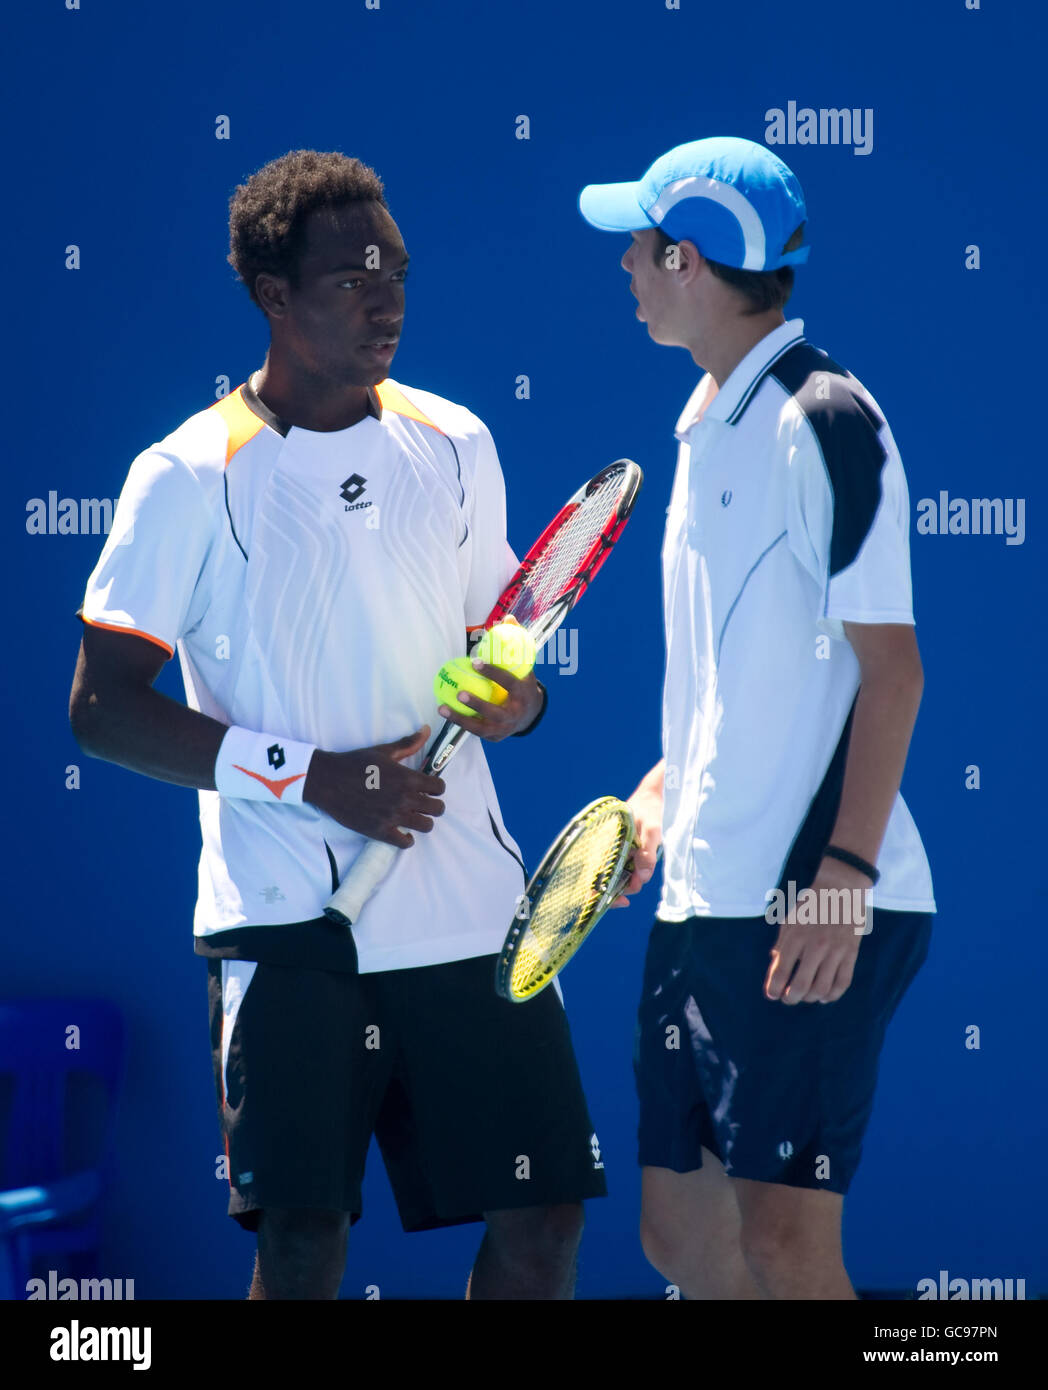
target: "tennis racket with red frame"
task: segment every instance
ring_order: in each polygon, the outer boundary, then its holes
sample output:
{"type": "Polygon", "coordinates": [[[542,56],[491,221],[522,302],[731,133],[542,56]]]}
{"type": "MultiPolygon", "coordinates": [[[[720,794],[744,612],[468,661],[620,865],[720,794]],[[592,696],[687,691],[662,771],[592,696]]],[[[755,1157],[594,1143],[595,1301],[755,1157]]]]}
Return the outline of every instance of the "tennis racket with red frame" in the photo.
{"type": "MultiPolygon", "coordinates": [[[[637,463],[624,459],[607,467],[583,485],[559,511],[528,552],[482,626],[487,630],[511,616],[529,632],[538,650],[557,630],[585,592],[610,553],[632,512],[644,476],[637,463]]],[[[402,850],[381,840],[369,840],[324,909],[326,916],[344,926],[352,925],[377,887],[383,881],[402,850]]],[[[421,770],[427,774],[440,774],[470,732],[446,720],[430,747],[421,770]]]]}

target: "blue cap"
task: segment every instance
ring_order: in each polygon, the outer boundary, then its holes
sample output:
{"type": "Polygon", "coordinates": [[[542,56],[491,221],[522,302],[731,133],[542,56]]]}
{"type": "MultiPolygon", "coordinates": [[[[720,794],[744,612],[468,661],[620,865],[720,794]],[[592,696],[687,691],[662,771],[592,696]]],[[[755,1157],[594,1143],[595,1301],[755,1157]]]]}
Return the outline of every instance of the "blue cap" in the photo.
{"type": "Polygon", "coordinates": [[[736,137],[712,137],[680,145],[658,158],[638,181],[585,186],[579,198],[579,209],[586,221],[601,230],[627,232],[658,226],[674,241],[691,240],[706,259],[738,269],[766,271],[807,262],[810,249],[808,244],[787,253],[782,249],[807,216],[802,189],[795,175],[782,160],[762,145],[736,137]]]}

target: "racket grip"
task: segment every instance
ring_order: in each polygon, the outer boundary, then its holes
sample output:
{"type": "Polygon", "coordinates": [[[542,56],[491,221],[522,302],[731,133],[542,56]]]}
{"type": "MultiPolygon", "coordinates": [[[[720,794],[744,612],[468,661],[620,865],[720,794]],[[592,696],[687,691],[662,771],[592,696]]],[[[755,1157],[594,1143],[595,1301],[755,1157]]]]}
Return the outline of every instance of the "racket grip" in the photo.
{"type": "Polygon", "coordinates": [[[400,851],[398,847],[379,840],[370,840],[358,856],[340,885],[324,908],[325,916],[344,927],[352,926],[357,920],[364,906],[375,890],[390,871],[400,851]]]}
{"type": "MultiPolygon", "coordinates": [[[[396,846],[377,840],[369,840],[349,870],[345,878],[324,908],[324,916],[344,927],[350,927],[356,922],[365,904],[388,874],[401,850],[396,846]]],[[[421,770],[428,774],[442,771],[468,735],[468,731],[446,720],[431,747],[421,770]]]]}

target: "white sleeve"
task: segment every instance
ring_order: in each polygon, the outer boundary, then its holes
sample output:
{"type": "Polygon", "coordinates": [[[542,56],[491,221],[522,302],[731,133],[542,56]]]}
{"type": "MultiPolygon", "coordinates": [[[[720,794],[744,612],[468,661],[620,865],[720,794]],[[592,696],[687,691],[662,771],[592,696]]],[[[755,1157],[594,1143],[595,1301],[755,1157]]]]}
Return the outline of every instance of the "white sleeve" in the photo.
{"type": "Polygon", "coordinates": [[[844,447],[828,460],[807,421],[797,418],[788,447],[790,478],[787,512],[787,531],[790,548],[820,587],[818,628],[837,640],[844,640],[843,622],[913,624],[909,545],[909,500],[904,470],[887,430],[871,438],[856,437],[854,424],[842,443],[856,445],[854,452],[844,447]]]}
{"type": "Polygon", "coordinates": [[[470,565],[465,602],[466,624],[471,628],[483,624],[500,594],[514,574],[519,563],[507,540],[506,505],[504,479],[495,446],[489,431],[481,423],[476,436],[476,451],[472,494],[468,517],[471,540],[470,565]]]}
{"type": "Polygon", "coordinates": [[[111,530],[97,564],[88,581],[80,616],[89,624],[129,632],[146,638],[173,654],[176,642],[183,633],[192,598],[212,539],[215,518],[198,479],[182,459],[150,449],[135,458],[118,501],[111,530]]]}

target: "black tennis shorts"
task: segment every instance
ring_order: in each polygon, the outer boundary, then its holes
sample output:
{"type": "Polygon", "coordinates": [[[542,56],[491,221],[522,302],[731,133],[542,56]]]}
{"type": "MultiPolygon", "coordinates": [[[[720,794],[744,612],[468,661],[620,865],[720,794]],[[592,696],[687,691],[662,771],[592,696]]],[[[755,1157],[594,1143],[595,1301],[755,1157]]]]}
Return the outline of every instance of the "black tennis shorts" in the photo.
{"type": "Polygon", "coordinates": [[[692,918],[683,923],[656,922],[649,943],[636,1033],[635,1072],[640,1103],[639,1164],[685,1172],[702,1168],[701,1147],[717,1155],[730,1176],[845,1194],[859,1163],[863,1137],[872,1109],[880,1054],[887,1025],[928,952],[933,915],[873,909],[860,945],[851,986],[837,1002],[788,1005],[764,997],[763,985],[779,928],[759,919],[692,918]]]}
{"type": "Polygon", "coordinates": [[[362,1211],[361,1186],[370,1137],[377,1138],[406,1232],[480,1220],[487,1211],[566,1203],[606,1195],[603,1162],[585,1101],[563,1005],[553,987],[524,1004],[509,1004],[494,993],[495,957],[486,956],[441,965],[361,975],[309,970],[235,960],[208,961],[211,1038],[219,1111],[229,1164],[229,1213],[246,1229],[257,1230],[260,1210],[268,1207],[343,1210],[356,1222],[362,1211]]]}

